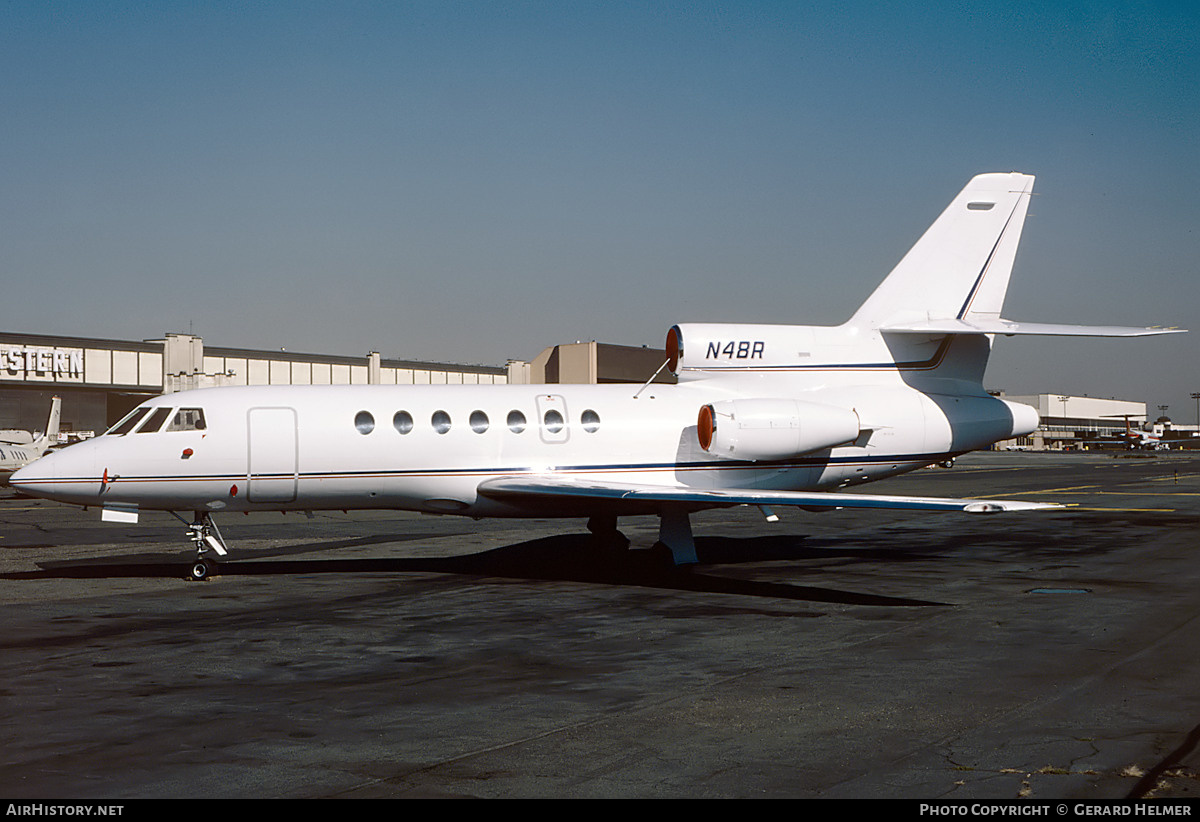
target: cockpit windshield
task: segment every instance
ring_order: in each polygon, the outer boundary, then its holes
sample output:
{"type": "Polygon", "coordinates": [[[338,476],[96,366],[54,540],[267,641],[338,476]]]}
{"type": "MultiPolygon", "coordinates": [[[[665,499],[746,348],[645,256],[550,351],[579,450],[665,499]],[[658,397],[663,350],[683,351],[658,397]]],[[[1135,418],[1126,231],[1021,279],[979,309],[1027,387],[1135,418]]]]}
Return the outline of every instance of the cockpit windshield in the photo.
{"type": "Polygon", "coordinates": [[[107,431],[105,435],[113,435],[117,436],[129,433],[152,409],[148,407],[138,407],[121,420],[107,431]]]}
{"type": "Polygon", "coordinates": [[[184,431],[206,431],[206,424],[203,409],[197,408],[184,408],[174,409],[169,406],[136,408],[104,434],[118,436],[127,434],[135,430],[139,433],[173,432],[184,431]],[[163,425],[169,417],[170,421],[164,429],[163,425]]]}
{"type": "Polygon", "coordinates": [[[163,424],[170,414],[172,409],[169,407],[157,407],[153,412],[137,430],[137,433],[155,433],[160,430],[163,424]]]}

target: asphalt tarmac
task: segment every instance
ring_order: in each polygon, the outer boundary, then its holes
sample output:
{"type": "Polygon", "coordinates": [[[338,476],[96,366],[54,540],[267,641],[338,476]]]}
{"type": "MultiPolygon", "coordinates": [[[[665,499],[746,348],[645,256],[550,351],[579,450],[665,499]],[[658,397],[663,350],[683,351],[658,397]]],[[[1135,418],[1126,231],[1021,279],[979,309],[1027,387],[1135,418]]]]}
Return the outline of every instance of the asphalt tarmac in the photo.
{"type": "MultiPolygon", "coordinates": [[[[183,580],[192,553],[182,525],[165,514],[144,514],[140,525],[101,523],[97,512],[12,496],[0,499],[0,795],[6,798],[359,797],[541,797],[1030,799],[1196,797],[1200,787],[1200,456],[999,453],[966,456],[954,468],[924,470],[863,488],[884,493],[998,497],[1074,503],[1062,511],[991,515],[779,511],[781,522],[767,523],[756,508],[706,512],[692,517],[701,565],[677,570],[646,549],[615,555],[589,549],[582,520],[485,521],[395,513],[230,515],[218,521],[234,555],[209,582],[183,580]]],[[[636,546],[653,543],[658,521],[635,517],[620,523],[636,546]]]]}

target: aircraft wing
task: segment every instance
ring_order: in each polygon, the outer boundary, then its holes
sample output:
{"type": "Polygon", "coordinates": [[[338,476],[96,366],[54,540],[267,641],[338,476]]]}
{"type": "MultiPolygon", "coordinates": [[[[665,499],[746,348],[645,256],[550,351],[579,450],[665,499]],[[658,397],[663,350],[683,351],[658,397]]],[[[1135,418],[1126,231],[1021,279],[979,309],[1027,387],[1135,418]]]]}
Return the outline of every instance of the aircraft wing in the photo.
{"type": "Polygon", "coordinates": [[[590,480],[578,480],[550,475],[502,477],[485,481],[478,486],[478,493],[489,498],[517,503],[529,501],[601,501],[609,503],[628,503],[633,507],[645,508],[647,503],[675,503],[698,508],[742,505],[792,506],[810,508],[854,508],[899,509],[985,513],[1060,508],[1057,504],[1007,500],[967,499],[851,494],[837,492],[775,491],[748,489],[705,490],[682,486],[665,487],[590,480]]]}
{"type": "Polygon", "coordinates": [[[967,334],[1026,335],[1116,337],[1131,337],[1181,333],[1186,333],[1185,329],[1154,327],[1098,326],[1018,322],[997,318],[972,317],[968,319],[945,319],[886,325],[879,327],[880,331],[891,333],[932,334],[967,334]]]}

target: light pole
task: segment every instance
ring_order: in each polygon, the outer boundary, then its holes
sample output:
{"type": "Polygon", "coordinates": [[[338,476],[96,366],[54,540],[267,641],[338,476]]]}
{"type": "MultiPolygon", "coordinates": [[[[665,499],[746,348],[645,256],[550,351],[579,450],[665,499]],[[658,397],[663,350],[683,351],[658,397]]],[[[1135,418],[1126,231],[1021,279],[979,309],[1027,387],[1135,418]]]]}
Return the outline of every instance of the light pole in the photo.
{"type": "Polygon", "coordinates": [[[1061,421],[1062,431],[1060,439],[1060,444],[1066,441],[1067,422],[1067,402],[1070,398],[1069,395],[1058,395],[1058,399],[1062,405],[1062,417],[1061,421]]]}
{"type": "Polygon", "coordinates": [[[1200,393],[1191,393],[1190,396],[1196,401],[1197,409],[1197,435],[1200,435],[1200,393]]]}

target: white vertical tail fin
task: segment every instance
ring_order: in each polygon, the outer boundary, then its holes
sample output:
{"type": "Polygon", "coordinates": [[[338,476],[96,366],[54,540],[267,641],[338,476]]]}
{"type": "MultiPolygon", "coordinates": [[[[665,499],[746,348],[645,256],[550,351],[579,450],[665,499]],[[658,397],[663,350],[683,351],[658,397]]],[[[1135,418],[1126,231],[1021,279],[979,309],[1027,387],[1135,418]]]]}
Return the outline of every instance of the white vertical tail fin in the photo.
{"type": "Polygon", "coordinates": [[[33,442],[32,446],[40,455],[57,443],[61,425],[61,397],[55,396],[52,401],[46,429],[44,434],[33,442]]]}
{"type": "Polygon", "coordinates": [[[999,319],[1034,183],[1034,176],[1017,173],[991,173],[974,177],[851,318],[850,324],[868,328],[943,320],[999,319]]]}
{"type": "Polygon", "coordinates": [[[936,379],[939,391],[974,390],[979,393],[994,335],[1042,335],[1124,337],[1179,333],[1180,329],[1016,322],[1002,318],[1001,314],[1032,193],[1034,176],[1014,172],[982,174],[972,179],[847,322],[838,326],[821,326],[694,323],[675,325],[668,334],[667,363],[680,382],[730,375],[777,376],[799,379],[803,374],[848,375],[899,373],[911,384],[919,380],[931,390],[936,379]]]}

